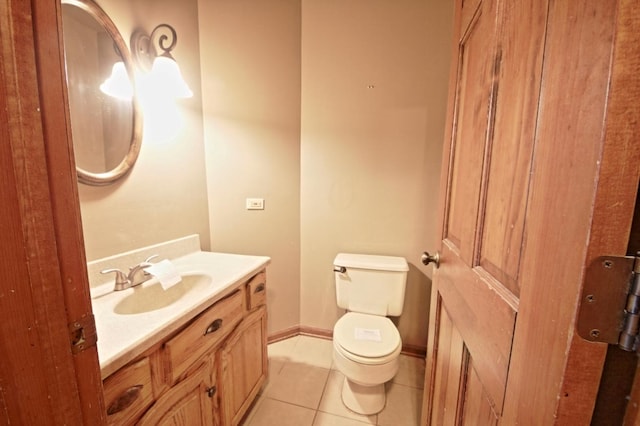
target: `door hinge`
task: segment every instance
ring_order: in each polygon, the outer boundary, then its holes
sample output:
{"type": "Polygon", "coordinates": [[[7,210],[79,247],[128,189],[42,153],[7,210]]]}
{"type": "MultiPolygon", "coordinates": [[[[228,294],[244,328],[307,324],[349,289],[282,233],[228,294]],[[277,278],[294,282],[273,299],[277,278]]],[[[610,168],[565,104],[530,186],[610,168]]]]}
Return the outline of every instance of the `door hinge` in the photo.
{"type": "Polygon", "coordinates": [[[590,341],[614,344],[627,351],[635,351],[638,347],[638,333],[640,321],[640,256],[603,256],[594,260],[587,268],[578,317],[577,328],[578,334],[583,338],[590,341]]]}
{"type": "Polygon", "coordinates": [[[72,353],[75,354],[85,350],[90,347],[96,345],[97,341],[97,335],[94,317],[91,313],[69,324],[68,327],[72,353]]]}

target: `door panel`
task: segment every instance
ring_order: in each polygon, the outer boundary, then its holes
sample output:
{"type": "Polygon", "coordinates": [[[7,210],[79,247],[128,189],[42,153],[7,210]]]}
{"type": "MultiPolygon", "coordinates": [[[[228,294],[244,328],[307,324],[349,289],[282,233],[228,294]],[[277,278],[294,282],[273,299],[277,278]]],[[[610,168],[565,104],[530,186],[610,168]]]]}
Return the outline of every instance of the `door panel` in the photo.
{"type": "Polygon", "coordinates": [[[638,44],[637,16],[628,12],[632,0],[583,1],[511,0],[455,0],[454,44],[440,194],[440,264],[433,274],[423,424],[588,424],[602,368],[602,347],[582,340],[574,332],[585,268],[598,255],[624,254],[613,241],[626,240],[640,172],[637,144],[640,110],[637,101],[637,57],[624,54],[638,44]]]}
{"type": "Polygon", "coordinates": [[[481,0],[475,2],[463,1],[458,11],[459,27],[454,87],[450,94],[448,159],[445,157],[442,223],[441,268],[434,273],[434,293],[437,314],[431,318],[434,344],[429,349],[429,365],[433,370],[433,387],[428,394],[431,424],[496,424],[502,414],[519,303],[519,278],[533,150],[537,97],[540,87],[546,6],[542,3],[493,0],[481,0]],[[521,24],[524,19],[534,31],[523,32],[521,24]]]}
{"type": "Polygon", "coordinates": [[[475,14],[478,10],[478,6],[481,2],[481,0],[460,0],[461,8],[461,14],[462,28],[469,28],[471,20],[474,18],[475,14]]]}
{"type": "MultiPolygon", "coordinates": [[[[487,167],[491,158],[493,170],[502,170],[500,163],[511,160],[511,155],[491,157],[495,97],[498,84],[494,76],[499,69],[500,55],[496,53],[495,35],[497,16],[497,0],[482,0],[469,22],[469,28],[463,28],[459,46],[459,69],[454,107],[455,115],[452,132],[451,165],[445,197],[448,201],[444,219],[444,238],[442,244],[442,258],[446,260],[446,274],[438,274],[438,295],[464,345],[473,366],[473,376],[468,376],[466,370],[460,370],[461,375],[451,378],[448,387],[453,387],[455,382],[464,384],[467,376],[476,378],[472,386],[462,386],[459,396],[463,413],[465,401],[483,401],[499,414],[502,408],[515,321],[517,300],[508,289],[513,283],[503,284],[500,279],[509,275],[504,273],[492,275],[491,271],[503,272],[497,268],[487,269],[479,265],[483,221],[486,203],[480,201],[487,188],[492,188],[491,195],[499,193],[500,182],[494,185],[488,178],[487,167]]],[[[440,368],[440,363],[450,362],[440,353],[435,360],[436,371],[440,368]]],[[[494,256],[498,265],[504,264],[501,256],[494,256]]],[[[493,223],[498,215],[493,212],[488,223],[493,223]]],[[[436,324],[436,331],[445,324],[436,324]]],[[[441,314],[440,321],[447,317],[441,314]]],[[[490,250],[492,245],[485,244],[490,250]]]]}
{"type": "MultiPolygon", "coordinates": [[[[482,290],[467,300],[454,292],[456,287],[444,282],[449,289],[440,293],[440,299],[436,305],[438,322],[436,341],[437,346],[434,364],[435,374],[433,382],[435,399],[430,424],[437,425],[456,424],[460,418],[473,425],[490,424],[496,421],[504,396],[513,326],[515,319],[512,308],[494,312],[494,316],[471,311],[465,311],[468,302],[476,295],[475,302],[485,302],[486,294],[482,294],[482,290]],[[460,323],[464,328],[468,338],[455,326],[460,323]],[[480,419],[487,419],[488,423],[476,423],[480,419]],[[492,357],[503,361],[492,363],[492,357]],[[503,324],[512,324],[507,331],[503,324]],[[467,326],[475,323],[473,329],[467,326]],[[478,354],[478,359],[474,358],[474,353],[478,354]]],[[[490,302],[499,306],[503,303],[490,302]]]]}
{"type": "Polygon", "coordinates": [[[500,68],[496,80],[497,85],[493,129],[490,152],[486,157],[491,159],[485,180],[486,188],[481,228],[482,236],[480,252],[480,265],[515,295],[519,296],[518,276],[523,239],[526,205],[531,167],[538,99],[541,77],[546,7],[546,1],[514,3],[510,1],[503,3],[500,14],[499,47],[500,68]]]}
{"type": "Polygon", "coordinates": [[[483,164],[483,156],[487,133],[487,123],[490,117],[490,106],[492,87],[492,43],[495,21],[494,1],[484,1],[472,17],[460,43],[459,58],[459,72],[457,85],[456,120],[452,142],[451,170],[447,194],[448,198],[445,231],[445,236],[457,249],[461,258],[470,266],[475,262],[473,255],[476,233],[475,227],[480,198],[480,187],[483,164]]]}
{"type": "Polygon", "coordinates": [[[468,363],[465,397],[464,404],[464,410],[462,414],[462,424],[471,426],[482,425],[496,425],[498,421],[498,417],[492,407],[490,399],[483,391],[483,387],[481,382],[472,363],[468,363]]]}
{"type": "Polygon", "coordinates": [[[438,349],[442,362],[436,363],[434,385],[435,392],[434,394],[438,401],[435,405],[432,417],[432,424],[452,424],[456,417],[457,403],[460,390],[460,380],[463,370],[463,355],[464,343],[448,314],[443,308],[441,301],[439,301],[437,310],[440,324],[437,340],[438,349]]]}
{"type": "MultiPolygon", "coordinates": [[[[496,407],[496,412],[501,412],[507,375],[516,316],[515,300],[480,268],[470,269],[456,257],[456,252],[444,244],[441,258],[447,259],[448,274],[438,274],[438,292],[447,311],[461,336],[474,362],[477,374],[484,386],[484,390],[496,407]]],[[[435,360],[436,364],[442,359],[438,353],[435,360]]]]}

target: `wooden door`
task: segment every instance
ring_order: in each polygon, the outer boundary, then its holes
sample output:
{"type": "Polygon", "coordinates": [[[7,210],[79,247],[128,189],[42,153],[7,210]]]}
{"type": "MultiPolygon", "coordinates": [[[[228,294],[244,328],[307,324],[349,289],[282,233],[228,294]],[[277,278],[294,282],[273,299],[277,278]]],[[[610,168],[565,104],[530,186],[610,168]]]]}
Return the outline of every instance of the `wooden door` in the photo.
{"type": "Polygon", "coordinates": [[[631,222],[639,174],[638,141],[640,114],[630,94],[638,95],[638,35],[630,30],[639,22],[630,1],[456,0],[453,58],[440,199],[440,266],[434,272],[431,302],[426,379],[422,423],[435,425],[552,424],[557,423],[589,424],[606,349],[604,345],[586,342],[575,334],[575,319],[585,267],[599,254],[624,254],[631,222]]]}
{"type": "Polygon", "coordinates": [[[0,257],[0,424],[103,424],[106,417],[96,345],[91,341],[93,324],[76,182],[67,109],[59,0],[37,1],[8,0],[0,2],[0,187],[0,257]],[[76,330],[72,352],[70,329],[76,330]],[[76,324],[83,326],[79,333],[76,324]],[[81,334],[85,342],[76,338],[81,334]]]}

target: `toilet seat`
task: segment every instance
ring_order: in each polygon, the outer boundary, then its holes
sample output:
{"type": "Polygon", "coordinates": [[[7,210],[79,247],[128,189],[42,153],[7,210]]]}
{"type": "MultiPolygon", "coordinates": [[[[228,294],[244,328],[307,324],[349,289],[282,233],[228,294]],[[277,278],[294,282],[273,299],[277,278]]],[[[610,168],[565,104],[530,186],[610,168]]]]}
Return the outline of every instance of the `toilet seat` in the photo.
{"type": "Polygon", "coordinates": [[[389,318],[381,316],[353,312],[349,312],[340,318],[334,326],[334,347],[345,357],[362,364],[383,364],[396,358],[401,350],[401,340],[399,332],[389,318]]]}

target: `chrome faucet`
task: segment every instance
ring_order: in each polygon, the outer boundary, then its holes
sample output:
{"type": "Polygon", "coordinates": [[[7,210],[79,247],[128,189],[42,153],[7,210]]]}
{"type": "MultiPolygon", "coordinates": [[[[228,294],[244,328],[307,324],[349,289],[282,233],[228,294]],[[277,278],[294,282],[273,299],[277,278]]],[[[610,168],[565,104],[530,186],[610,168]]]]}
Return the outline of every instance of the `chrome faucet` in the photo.
{"type": "Polygon", "coordinates": [[[128,274],[126,274],[119,269],[115,268],[105,269],[99,272],[103,274],[112,273],[112,272],[116,274],[114,289],[116,291],[124,290],[131,287],[136,286],[150,279],[152,275],[145,271],[145,268],[153,264],[149,262],[159,255],[152,255],[143,262],[130,268],[128,274]]]}

